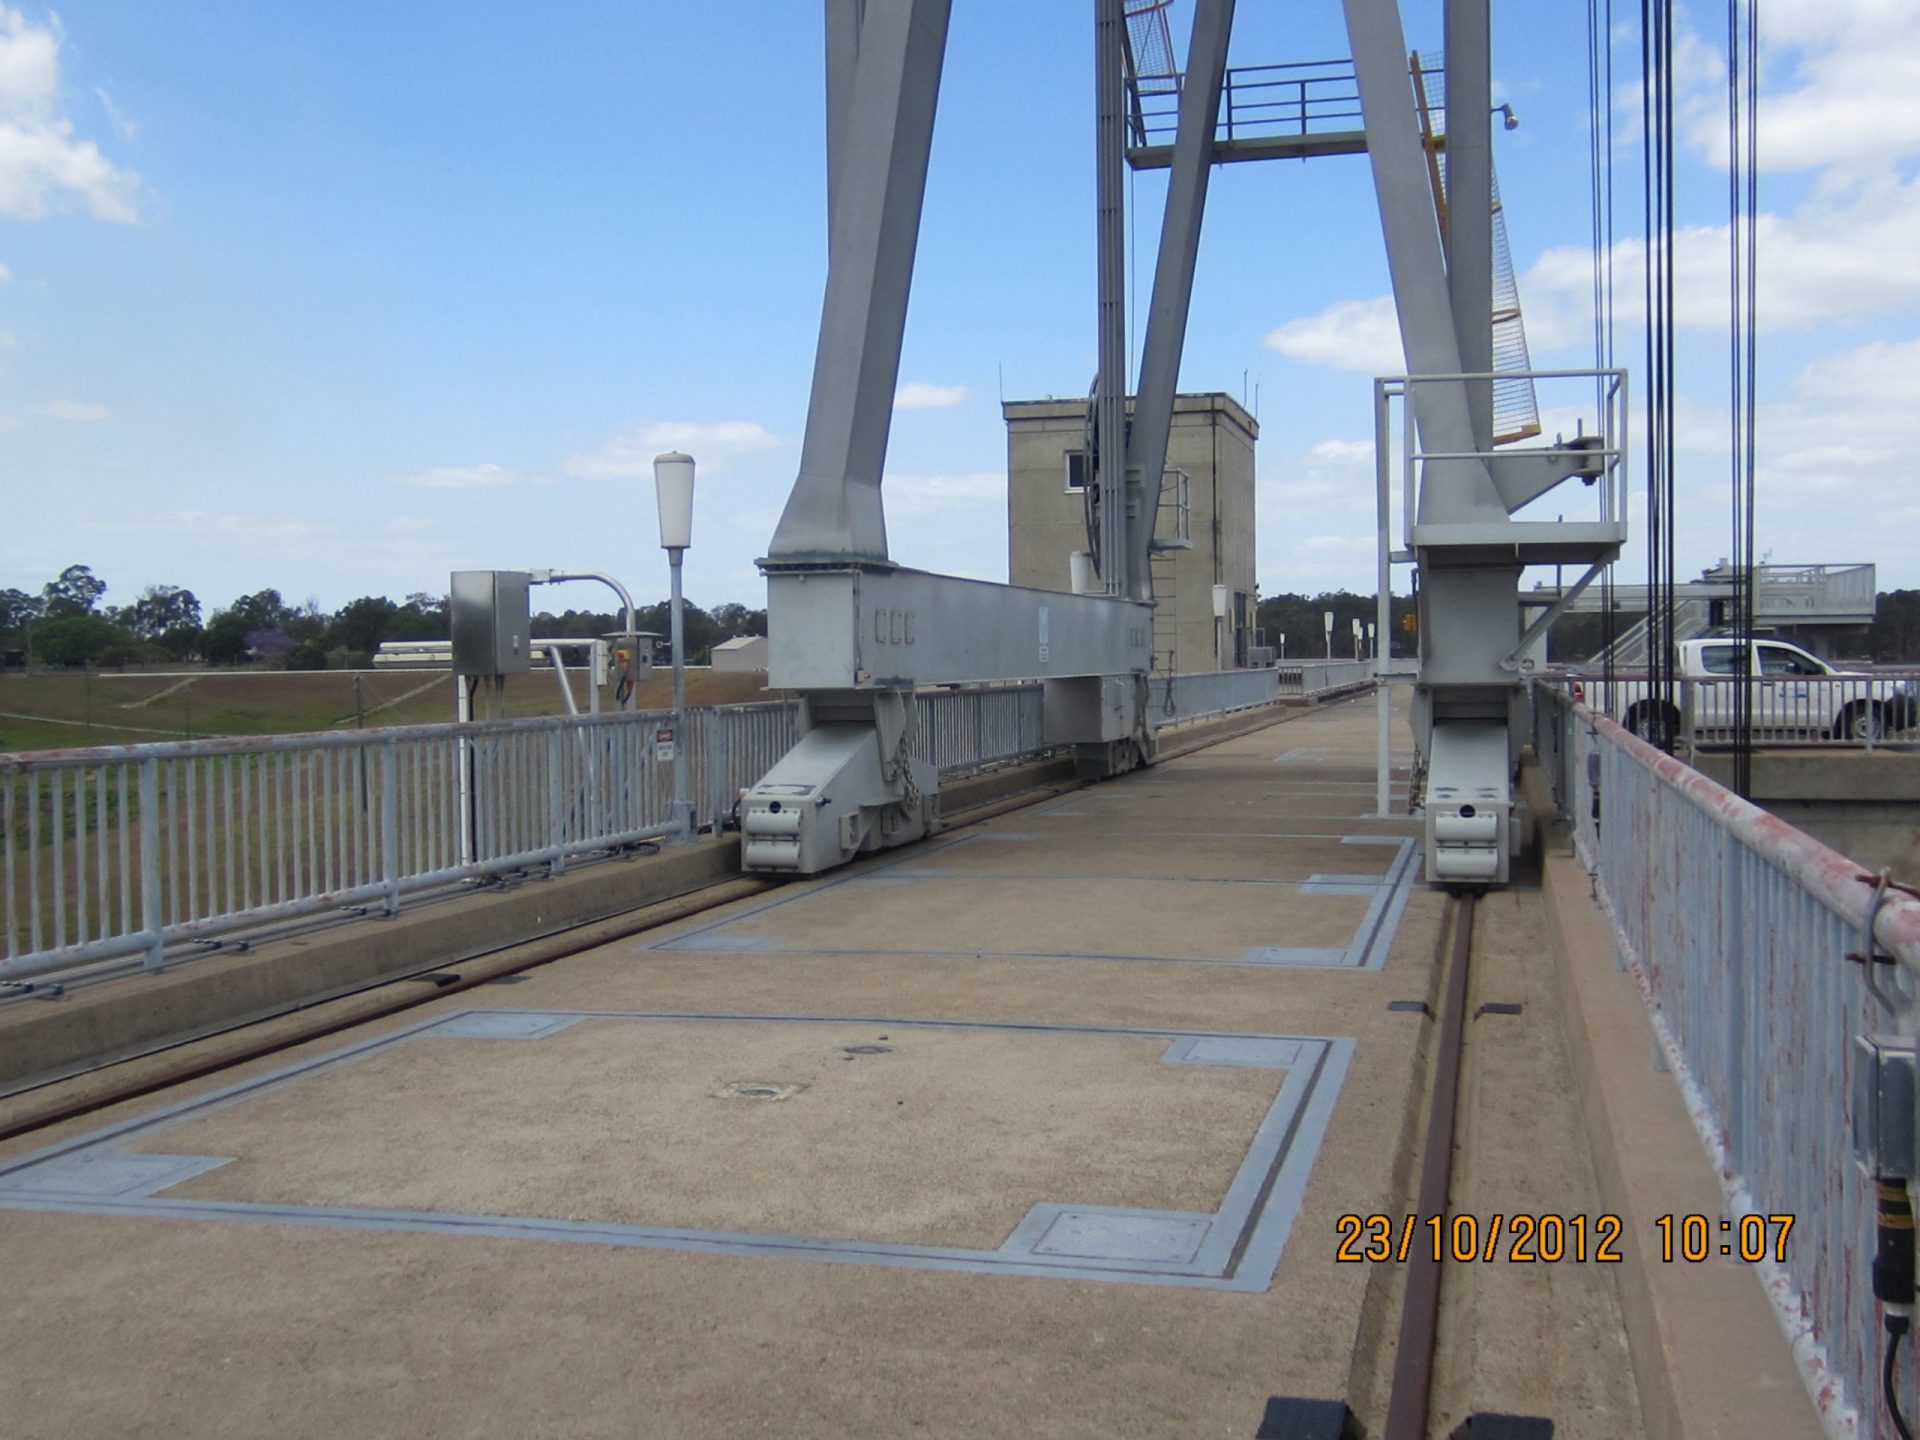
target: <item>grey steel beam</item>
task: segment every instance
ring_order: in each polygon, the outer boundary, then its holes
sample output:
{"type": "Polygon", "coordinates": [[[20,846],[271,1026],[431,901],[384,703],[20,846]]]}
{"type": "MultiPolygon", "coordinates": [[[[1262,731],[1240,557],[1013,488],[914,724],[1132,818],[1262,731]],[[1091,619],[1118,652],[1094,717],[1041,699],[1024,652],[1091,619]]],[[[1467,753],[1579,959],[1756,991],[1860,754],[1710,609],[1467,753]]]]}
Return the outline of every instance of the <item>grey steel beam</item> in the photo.
{"type": "Polygon", "coordinates": [[[1129,593],[1141,600],[1151,599],[1150,554],[1187,323],[1234,10],[1234,0],[1197,0],[1181,97],[1178,123],[1144,343],[1131,439],[1127,449],[1129,503],[1127,557],[1129,593]]]}
{"type": "Polygon", "coordinates": [[[773,571],[768,575],[769,683],[779,689],[850,690],[997,680],[1125,675],[1147,671],[1151,652],[1151,608],[1123,599],[1030,589],[899,568],[851,568],[773,571]]]}
{"type": "Polygon", "coordinates": [[[855,560],[884,564],[888,557],[881,486],[949,18],[950,0],[893,0],[869,8],[860,24],[850,94],[838,121],[828,273],[799,473],[769,550],[769,561],[792,564],[855,560]]]}
{"type": "MultiPolygon", "coordinates": [[[[1409,375],[1461,374],[1461,360],[1425,156],[1422,149],[1407,65],[1407,52],[1396,0],[1343,0],[1400,330],[1409,375]]],[[[1420,496],[1420,520],[1439,522],[1504,519],[1508,513],[1484,465],[1469,461],[1430,462],[1420,496]]],[[[1464,382],[1415,386],[1409,398],[1424,451],[1463,454],[1476,449],[1464,382]]]]}
{"type": "Polygon", "coordinates": [[[859,49],[860,29],[866,9],[866,0],[825,0],[825,90],[827,147],[826,164],[829,230],[831,236],[832,212],[838,191],[841,151],[847,129],[847,117],[859,49]]]}
{"type": "Polygon", "coordinates": [[[1129,594],[1125,500],[1127,477],[1125,408],[1127,392],[1125,214],[1124,174],[1126,27],[1123,0],[1096,0],[1096,205],[1098,377],[1096,387],[1095,433],[1099,459],[1094,479],[1099,488],[1099,573],[1103,592],[1112,595],[1129,594]]]}
{"type": "MultiPolygon", "coordinates": [[[[1212,153],[1213,164],[1364,154],[1367,149],[1365,131],[1352,130],[1215,140],[1212,153]]],[[[1171,144],[1130,147],[1126,153],[1127,164],[1135,170],[1167,169],[1172,163],[1174,148],[1171,144]]]]}
{"type": "MultiPolygon", "coordinates": [[[[1447,264],[1450,301],[1463,371],[1483,374],[1494,370],[1492,338],[1492,192],[1490,43],[1489,0],[1447,0],[1445,15],[1445,104],[1447,264]]],[[[1493,443],[1492,383],[1487,381],[1467,381],[1467,399],[1477,450],[1491,451],[1493,443]]]]}

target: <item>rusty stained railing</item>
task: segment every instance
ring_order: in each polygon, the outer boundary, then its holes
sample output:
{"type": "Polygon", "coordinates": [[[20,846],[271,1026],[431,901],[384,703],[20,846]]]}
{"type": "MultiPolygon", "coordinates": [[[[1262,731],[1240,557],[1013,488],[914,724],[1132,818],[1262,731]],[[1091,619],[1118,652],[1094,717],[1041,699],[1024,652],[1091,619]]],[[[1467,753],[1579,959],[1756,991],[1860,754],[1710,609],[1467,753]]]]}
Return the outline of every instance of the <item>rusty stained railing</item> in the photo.
{"type": "MultiPolygon", "coordinates": [[[[1795,1216],[1782,1264],[1763,1273],[1816,1401],[1825,1411],[1849,1403],[1871,1413],[1878,1402],[1880,1353],[1869,1270],[1874,1252],[1874,1186],[1853,1161],[1849,1138],[1854,1036],[1920,1027],[1920,897],[1879,886],[1879,878],[1550,686],[1535,686],[1535,751],[1655,1019],[1727,1186],[1731,1215],[1795,1216]]],[[[1915,1388],[1909,1367],[1902,1382],[1911,1414],[1915,1388]]]]}

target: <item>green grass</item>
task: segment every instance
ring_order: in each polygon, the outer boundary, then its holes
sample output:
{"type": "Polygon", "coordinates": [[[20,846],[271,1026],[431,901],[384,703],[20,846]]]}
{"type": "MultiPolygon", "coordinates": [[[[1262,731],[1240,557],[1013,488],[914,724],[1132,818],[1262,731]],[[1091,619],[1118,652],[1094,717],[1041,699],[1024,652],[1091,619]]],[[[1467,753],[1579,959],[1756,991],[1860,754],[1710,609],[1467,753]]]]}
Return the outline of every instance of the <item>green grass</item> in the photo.
{"type": "MultiPolygon", "coordinates": [[[[0,673],[0,752],[126,745],[179,739],[337,731],[355,727],[357,706],[364,707],[366,727],[444,723],[455,719],[454,678],[421,670],[360,673],[358,701],[353,673],[204,670],[182,685],[182,674],[0,673]]],[[[481,718],[525,718],[566,713],[553,673],[537,671],[509,677],[497,713],[482,701],[481,718]]],[[[737,703],[774,698],[759,675],[694,671],[688,677],[689,704],[737,703]]],[[[641,708],[663,708],[670,703],[670,676],[659,670],[640,687],[641,708]]],[[[588,709],[585,676],[572,676],[576,704],[588,709]]]]}

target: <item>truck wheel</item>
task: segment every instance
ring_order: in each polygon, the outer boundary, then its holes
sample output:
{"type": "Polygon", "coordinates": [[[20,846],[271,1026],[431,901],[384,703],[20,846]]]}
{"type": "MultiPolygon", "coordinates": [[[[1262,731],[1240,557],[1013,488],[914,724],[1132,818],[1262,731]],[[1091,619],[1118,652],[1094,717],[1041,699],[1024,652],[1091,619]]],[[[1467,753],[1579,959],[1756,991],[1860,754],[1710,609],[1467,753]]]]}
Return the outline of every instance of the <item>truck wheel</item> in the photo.
{"type": "Polygon", "coordinates": [[[1646,700],[1631,707],[1626,717],[1626,728],[1637,738],[1662,748],[1669,748],[1678,734],[1680,727],[1680,716],[1672,706],[1646,700]]]}
{"type": "Polygon", "coordinates": [[[1843,709],[1839,725],[1834,728],[1834,739],[1880,742],[1888,735],[1885,710],[1880,705],[1857,700],[1843,709]]]}

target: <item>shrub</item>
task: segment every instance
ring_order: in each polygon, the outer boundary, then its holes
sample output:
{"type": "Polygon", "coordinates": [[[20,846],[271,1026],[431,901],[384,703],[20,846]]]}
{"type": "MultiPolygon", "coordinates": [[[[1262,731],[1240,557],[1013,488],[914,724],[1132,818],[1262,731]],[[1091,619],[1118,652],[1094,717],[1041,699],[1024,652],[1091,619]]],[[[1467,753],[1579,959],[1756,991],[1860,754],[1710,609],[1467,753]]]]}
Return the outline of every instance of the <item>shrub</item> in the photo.
{"type": "Polygon", "coordinates": [[[317,643],[303,642],[289,649],[286,655],[286,669],[300,671],[315,671],[328,669],[328,655],[317,643]]]}

